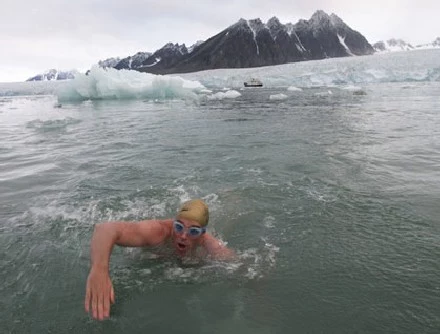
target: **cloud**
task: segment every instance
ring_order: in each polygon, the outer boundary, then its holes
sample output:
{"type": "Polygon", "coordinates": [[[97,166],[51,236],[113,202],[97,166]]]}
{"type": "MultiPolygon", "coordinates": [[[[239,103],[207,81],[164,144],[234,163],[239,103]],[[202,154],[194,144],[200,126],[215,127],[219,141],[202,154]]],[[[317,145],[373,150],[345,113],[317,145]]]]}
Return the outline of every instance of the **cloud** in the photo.
{"type": "MultiPolygon", "coordinates": [[[[318,9],[337,14],[352,28],[362,33],[371,43],[392,37],[401,38],[413,44],[430,42],[440,35],[440,24],[437,18],[440,6],[435,0],[420,0],[416,2],[407,0],[373,0],[357,2],[350,0],[313,0],[303,1],[281,0],[275,2],[258,0],[225,1],[203,0],[184,1],[170,0],[165,1],[137,0],[116,1],[110,0],[42,0],[38,1],[22,0],[7,0],[0,12],[0,64],[5,70],[0,71],[0,81],[10,80],[10,74],[6,77],[5,73],[13,73],[13,68],[17,68],[17,73],[26,69],[31,69],[27,76],[31,76],[50,68],[69,69],[73,67],[83,71],[99,60],[116,56],[124,57],[140,51],[155,51],[167,42],[184,43],[189,46],[199,40],[205,40],[242,18],[251,19],[259,17],[264,21],[276,15],[282,23],[295,23],[300,19],[307,19],[318,9]]],[[[21,73],[15,80],[22,80],[21,73]]]]}

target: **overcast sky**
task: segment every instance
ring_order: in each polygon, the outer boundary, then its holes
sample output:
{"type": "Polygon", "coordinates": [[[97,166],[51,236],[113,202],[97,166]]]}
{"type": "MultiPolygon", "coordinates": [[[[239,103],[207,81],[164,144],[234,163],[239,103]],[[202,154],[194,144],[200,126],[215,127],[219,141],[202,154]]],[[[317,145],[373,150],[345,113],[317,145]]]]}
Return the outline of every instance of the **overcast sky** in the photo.
{"type": "Polygon", "coordinates": [[[401,38],[414,45],[431,42],[440,35],[440,0],[287,0],[214,0],[163,0],[159,1],[141,0],[1,0],[0,13],[0,82],[11,81],[23,81],[32,76],[51,68],[66,70],[74,69],[85,71],[100,60],[112,57],[126,57],[140,51],[154,52],[168,42],[191,45],[198,40],[205,40],[238,21],[241,18],[250,19],[261,18],[264,23],[272,16],[277,16],[282,23],[295,23],[300,19],[309,19],[316,10],[321,9],[329,14],[334,13],[353,29],[363,34],[371,44],[391,38],[401,38]]]}

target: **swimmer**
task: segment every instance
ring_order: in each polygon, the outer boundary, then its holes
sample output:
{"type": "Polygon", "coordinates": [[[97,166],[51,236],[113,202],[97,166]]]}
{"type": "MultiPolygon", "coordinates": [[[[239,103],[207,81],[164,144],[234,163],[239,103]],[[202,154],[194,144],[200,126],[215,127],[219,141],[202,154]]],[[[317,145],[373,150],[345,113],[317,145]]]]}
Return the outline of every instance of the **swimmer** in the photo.
{"type": "Polygon", "coordinates": [[[129,247],[166,248],[172,255],[178,258],[195,257],[204,257],[217,260],[232,260],[235,256],[235,252],[227,247],[205,230],[209,220],[209,212],[208,207],[204,201],[199,199],[195,199],[183,203],[175,218],[162,220],[147,220],[136,222],[109,222],[96,224],[91,241],[91,266],[86,285],[85,306],[86,313],[91,312],[93,319],[104,320],[110,316],[110,306],[115,300],[113,285],[109,273],[109,265],[111,253],[114,245],[129,247]]]}

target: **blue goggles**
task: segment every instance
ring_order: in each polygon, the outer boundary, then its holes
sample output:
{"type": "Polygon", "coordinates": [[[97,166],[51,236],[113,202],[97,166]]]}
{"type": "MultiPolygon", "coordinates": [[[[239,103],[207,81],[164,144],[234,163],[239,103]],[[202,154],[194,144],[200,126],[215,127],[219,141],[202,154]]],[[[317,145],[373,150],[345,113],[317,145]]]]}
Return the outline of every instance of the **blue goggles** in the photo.
{"type": "Polygon", "coordinates": [[[174,230],[177,234],[181,234],[182,233],[186,230],[189,236],[194,238],[199,237],[206,232],[206,228],[205,227],[201,227],[193,226],[187,228],[185,225],[180,222],[176,220],[173,224],[174,230]]]}

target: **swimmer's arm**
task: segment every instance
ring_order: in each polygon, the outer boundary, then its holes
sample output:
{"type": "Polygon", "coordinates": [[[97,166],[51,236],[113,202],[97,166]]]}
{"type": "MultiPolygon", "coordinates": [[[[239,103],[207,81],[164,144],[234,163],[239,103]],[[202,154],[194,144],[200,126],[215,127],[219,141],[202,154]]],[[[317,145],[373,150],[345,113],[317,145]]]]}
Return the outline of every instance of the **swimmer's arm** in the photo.
{"type": "Polygon", "coordinates": [[[96,268],[108,270],[111,253],[114,245],[130,247],[139,247],[156,245],[167,239],[167,233],[169,229],[166,228],[167,224],[167,220],[147,220],[138,222],[108,222],[95,225],[95,227],[91,242],[91,268],[96,268]]]}
{"type": "Polygon", "coordinates": [[[95,227],[91,243],[91,263],[92,267],[96,265],[108,269],[109,261],[112,249],[115,244],[120,246],[133,247],[152,246],[160,243],[166,239],[167,235],[166,221],[162,220],[147,220],[135,223],[131,222],[108,222],[95,225],[95,227]]]}
{"type": "Polygon", "coordinates": [[[154,245],[163,241],[167,236],[169,229],[166,228],[168,221],[143,221],[138,223],[122,222],[112,222],[97,224],[95,227],[91,243],[91,267],[86,286],[85,307],[86,312],[92,311],[93,318],[101,320],[109,317],[110,311],[110,304],[115,301],[113,286],[109,274],[109,263],[112,250],[114,245],[137,247],[142,246],[154,245]]]}
{"type": "Polygon", "coordinates": [[[236,260],[236,254],[233,250],[229,248],[221,241],[211,235],[212,234],[207,233],[204,236],[203,245],[208,253],[208,255],[217,260],[236,260]]]}

